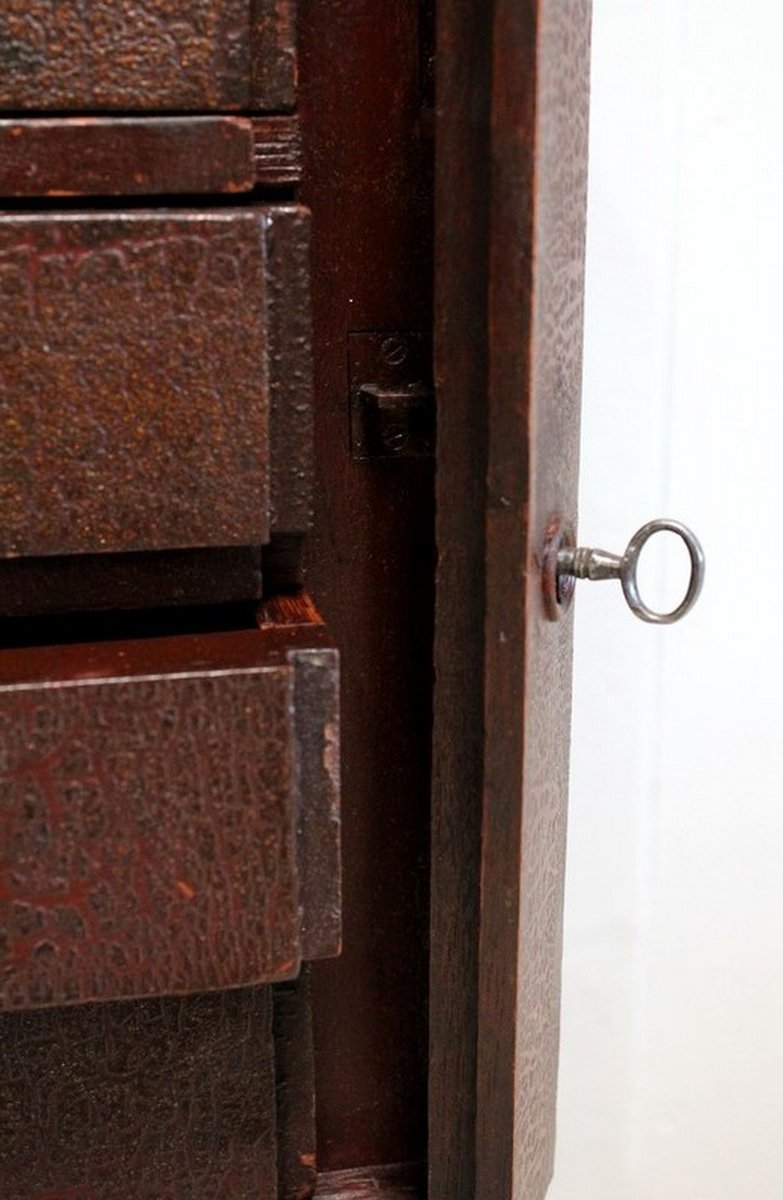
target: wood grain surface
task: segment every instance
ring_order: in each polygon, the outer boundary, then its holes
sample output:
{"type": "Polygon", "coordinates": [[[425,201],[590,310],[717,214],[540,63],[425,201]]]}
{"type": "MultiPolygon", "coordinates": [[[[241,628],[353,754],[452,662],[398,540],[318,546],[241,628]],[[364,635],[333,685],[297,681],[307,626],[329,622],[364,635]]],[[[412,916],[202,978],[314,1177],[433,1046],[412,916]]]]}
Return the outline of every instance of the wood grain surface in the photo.
{"type": "Polygon", "coordinates": [[[435,693],[433,735],[429,1083],[429,1192],[433,1200],[475,1200],[479,927],[482,797],[484,762],[484,660],[488,356],[486,298],[488,279],[490,193],[491,7],[479,1],[444,0],[438,5],[435,209],[435,361],[437,428],[437,476],[436,540],[438,549],[435,634],[435,693]]]}
{"type": "Polygon", "coordinates": [[[590,6],[581,0],[500,0],[494,5],[448,3],[440,8],[442,101],[439,117],[438,195],[445,218],[438,229],[439,566],[434,797],[433,974],[430,1194],[433,1200],[544,1200],[553,1164],[560,988],[561,935],[570,716],[571,622],[549,623],[542,606],[540,559],[550,521],[558,513],[575,524],[581,363],[590,6]],[[462,184],[463,209],[456,214],[445,198],[462,184]]]}
{"type": "Polygon", "coordinates": [[[5,0],[0,18],[0,110],[42,109],[67,111],[138,110],[231,110],[251,108],[284,109],[294,106],[296,71],[293,0],[150,0],[133,0],[129,3],[98,0],[5,0]]]}
{"type": "Polygon", "coordinates": [[[351,459],[348,339],[351,331],[394,330],[427,333],[431,326],[431,145],[423,119],[425,92],[419,5],[405,0],[300,0],[300,101],[305,159],[302,198],[314,214],[312,265],[316,472],[314,526],[306,551],[307,583],[340,649],[342,678],[344,933],[342,957],[312,966],[317,1081],[319,1168],[325,1170],[424,1159],[426,1151],[426,1034],[431,663],[433,464],[423,459],[362,464],[351,459]]]}

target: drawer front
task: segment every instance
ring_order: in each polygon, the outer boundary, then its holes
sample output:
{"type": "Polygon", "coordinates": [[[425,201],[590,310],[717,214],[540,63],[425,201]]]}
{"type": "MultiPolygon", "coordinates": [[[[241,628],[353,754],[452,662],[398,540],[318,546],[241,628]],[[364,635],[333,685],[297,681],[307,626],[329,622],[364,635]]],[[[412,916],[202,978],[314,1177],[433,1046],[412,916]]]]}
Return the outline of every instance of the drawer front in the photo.
{"type": "Polygon", "coordinates": [[[0,110],[100,111],[105,110],[202,111],[252,109],[277,110],[294,106],[296,71],[294,36],[294,0],[124,0],[4,0],[0,23],[0,110]]]}
{"type": "Polygon", "coordinates": [[[301,180],[302,160],[299,123],[297,116],[248,116],[64,117],[0,119],[0,196],[9,198],[73,196],[101,196],[219,194],[250,192],[257,186],[290,186],[301,180]]]}
{"type": "MultiPolygon", "coordinates": [[[[287,507],[273,478],[273,444],[279,441],[288,460],[278,463],[282,475],[309,486],[310,421],[307,267],[307,214],[294,206],[177,213],[139,212],[0,216],[0,558],[259,545],[269,540],[271,503],[287,507]]],[[[306,506],[297,493],[293,521],[306,506]]]]}
{"type": "Polygon", "coordinates": [[[271,625],[255,631],[0,653],[0,815],[4,832],[0,890],[0,1007],[17,1008],[213,990],[294,977],[303,959],[339,950],[338,733],[336,657],[320,626],[281,629],[271,625]]]}
{"type": "Polygon", "coordinates": [[[0,1015],[0,1094],[4,1099],[0,1161],[3,1200],[218,1200],[277,1200],[275,1063],[271,1024],[271,988],[260,988],[205,995],[0,1015]]]}

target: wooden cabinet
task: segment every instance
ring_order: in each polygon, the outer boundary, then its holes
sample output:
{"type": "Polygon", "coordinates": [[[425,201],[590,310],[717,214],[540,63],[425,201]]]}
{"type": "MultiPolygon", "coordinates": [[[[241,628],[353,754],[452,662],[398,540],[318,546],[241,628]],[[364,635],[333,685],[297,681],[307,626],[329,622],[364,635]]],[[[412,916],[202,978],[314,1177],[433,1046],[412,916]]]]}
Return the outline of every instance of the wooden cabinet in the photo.
{"type": "Polygon", "coordinates": [[[315,1086],[308,962],[339,952],[341,935],[339,654],[302,586],[302,540],[313,518],[313,409],[310,214],[293,191],[301,176],[293,6],[287,0],[6,4],[0,18],[0,527],[0,1059],[0,1193],[11,1200],[88,1197],[92,1200],[250,1200],[305,1195],[315,1182],[315,1086]]]}
{"type": "Polygon", "coordinates": [[[160,0],[9,0],[0,15],[0,1195],[11,1200],[415,1200],[543,1200],[551,1167],[570,660],[570,623],[549,623],[541,601],[540,558],[551,517],[574,520],[581,325],[588,7],[574,0],[160,0]]]}

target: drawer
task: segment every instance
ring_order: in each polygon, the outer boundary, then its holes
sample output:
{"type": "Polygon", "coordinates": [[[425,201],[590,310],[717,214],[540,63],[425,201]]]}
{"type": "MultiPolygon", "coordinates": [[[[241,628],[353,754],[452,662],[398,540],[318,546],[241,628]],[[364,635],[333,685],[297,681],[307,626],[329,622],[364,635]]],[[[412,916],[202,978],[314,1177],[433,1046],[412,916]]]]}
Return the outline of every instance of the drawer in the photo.
{"type": "Polygon", "coordinates": [[[0,1014],[0,1094],[4,1098],[0,1157],[3,1200],[277,1200],[275,1050],[272,1033],[272,988],[258,988],[211,994],[0,1014]]]}
{"type": "Polygon", "coordinates": [[[210,991],[295,977],[303,959],[327,956],[340,950],[338,671],[336,653],[305,599],[268,613],[255,630],[3,651],[0,656],[0,811],[3,832],[0,881],[0,1006],[7,1009],[210,991]]]}
{"type": "Polygon", "coordinates": [[[250,116],[207,116],[0,118],[0,197],[15,198],[98,196],[218,195],[250,192],[256,187],[292,186],[302,179],[302,150],[298,116],[250,116]]]}
{"type": "Polygon", "coordinates": [[[307,211],[298,207],[282,205],[192,211],[170,210],[0,216],[0,559],[262,545],[273,531],[298,531],[308,524],[312,450],[307,211]]]}
{"type": "Polygon", "coordinates": [[[0,21],[0,110],[108,111],[151,111],[278,110],[292,108],[296,97],[295,0],[144,0],[143,4],[112,0],[4,0],[0,21]]]}

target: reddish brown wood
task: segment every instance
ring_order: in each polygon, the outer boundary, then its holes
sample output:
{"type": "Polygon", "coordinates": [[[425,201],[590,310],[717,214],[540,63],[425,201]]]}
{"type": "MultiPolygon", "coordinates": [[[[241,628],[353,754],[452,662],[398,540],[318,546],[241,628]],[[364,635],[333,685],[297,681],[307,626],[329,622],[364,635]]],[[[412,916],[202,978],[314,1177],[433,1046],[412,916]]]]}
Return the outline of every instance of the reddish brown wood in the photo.
{"type": "Polygon", "coordinates": [[[438,210],[439,541],[440,545],[434,794],[433,969],[430,1196],[435,1200],[543,1200],[552,1171],[557,1070],[562,901],[570,712],[571,622],[549,623],[543,608],[540,557],[553,513],[575,516],[581,360],[590,5],[584,0],[501,0],[494,6],[445,2],[441,9],[438,210]],[[464,205],[460,213],[446,201],[456,188],[464,205]]]}
{"type": "Polygon", "coordinates": [[[440,549],[437,574],[435,637],[435,695],[433,736],[429,1082],[429,1194],[433,1200],[476,1200],[475,1181],[476,1052],[478,1013],[478,936],[480,893],[481,799],[484,763],[483,710],[485,587],[485,522],[487,450],[487,325],[486,302],[490,216],[490,189],[491,7],[480,0],[440,0],[438,7],[435,207],[436,287],[435,354],[437,430],[437,544],[440,549]]]}
{"type": "Polygon", "coordinates": [[[289,521],[306,520],[311,449],[306,216],[298,208],[284,208],[178,214],[130,212],[118,215],[7,216],[0,219],[0,288],[3,300],[0,334],[6,419],[0,459],[4,519],[0,553],[10,557],[262,543],[268,538],[269,477],[268,380],[274,378],[275,436],[284,483],[275,483],[276,506],[283,507],[288,477],[293,491],[289,521]]]}
{"type": "Polygon", "coordinates": [[[316,1184],[316,1152],[314,1066],[309,972],[306,967],[299,979],[273,987],[273,1018],[277,1107],[277,1130],[278,1200],[305,1200],[312,1195],[316,1184]]]}
{"type": "Polygon", "coordinates": [[[3,403],[7,414],[2,446],[3,512],[0,553],[10,557],[258,543],[268,539],[268,439],[265,293],[262,250],[263,215],[245,210],[213,213],[19,216],[0,217],[0,285],[2,292],[3,403]]]}
{"type": "Polygon", "coordinates": [[[6,0],[0,19],[0,110],[183,110],[285,109],[294,106],[296,77],[294,0],[145,0],[119,4],[111,0],[91,0],[86,4],[64,6],[48,0],[6,0]]]}
{"type": "MultiPolygon", "coordinates": [[[[311,511],[312,442],[308,214],[298,206],[280,205],[264,210],[261,246],[266,297],[266,358],[269,374],[272,455],[270,485],[271,532],[286,535],[286,540],[277,539],[267,562],[270,587],[290,586],[300,580],[299,534],[309,523],[311,511]]],[[[261,551],[242,547],[213,549],[201,548],[164,553],[102,554],[0,561],[0,613],[9,615],[192,604],[224,603],[261,598],[261,551]]],[[[25,506],[24,492],[13,486],[13,441],[5,446],[8,481],[20,505],[25,506]]],[[[56,487],[51,461],[40,464],[45,481],[56,487]]],[[[142,461],[135,465],[141,481],[155,465],[142,461]]],[[[14,322],[8,317],[7,335],[14,338],[14,322]]],[[[205,442],[201,452],[211,458],[211,447],[205,442]]],[[[104,493],[106,505],[111,509],[113,497],[104,493]]]]}
{"type": "Polygon", "coordinates": [[[195,996],[0,1015],[0,1128],[0,1185],[4,1200],[208,1200],[277,1200],[275,1152],[275,1089],[269,988],[195,996]]]}
{"type": "Polygon", "coordinates": [[[95,118],[0,120],[0,195],[11,197],[188,193],[232,193],[252,190],[255,180],[253,127],[249,119],[233,117],[183,118],[95,118]]]}
{"type": "Polygon", "coordinates": [[[265,187],[290,186],[301,179],[301,139],[297,116],[267,116],[263,117],[91,117],[0,120],[0,197],[43,197],[233,193],[249,192],[257,185],[265,187]]]}
{"type": "Polygon", "coordinates": [[[25,1007],[232,987],[296,975],[302,954],[334,952],[339,947],[337,663],[321,625],[255,631],[4,651],[0,656],[0,720],[5,750],[2,773],[3,860],[0,887],[3,986],[0,1007],[25,1007]]]}
{"type": "Polygon", "coordinates": [[[429,179],[431,148],[420,119],[423,99],[419,8],[408,0],[300,0],[300,96],[305,154],[303,198],[313,211],[313,278],[316,476],[315,528],[307,555],[307,580],[341,650],[343,765],[344,952],[332,965],[313,968],[313,991],[317,1078],[319,1169],[425,1159],[426,956],[432,580],[432,464],[420,459],[370,465],[351,461],[347,339],[350,331],[397,330],[426,333],[431,327],[431,201],[429,179]]]}

